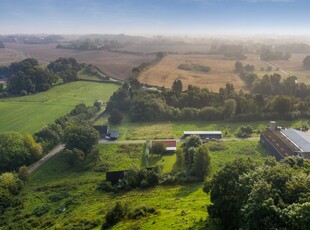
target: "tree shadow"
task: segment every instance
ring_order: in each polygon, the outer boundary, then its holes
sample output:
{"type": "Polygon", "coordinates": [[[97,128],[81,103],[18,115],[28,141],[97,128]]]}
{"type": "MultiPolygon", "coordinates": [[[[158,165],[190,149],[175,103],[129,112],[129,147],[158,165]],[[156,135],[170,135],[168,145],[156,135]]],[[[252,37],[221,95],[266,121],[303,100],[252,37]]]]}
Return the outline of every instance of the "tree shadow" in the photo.
{"type": "Polygon", "coordinates": [[[201,182],[196,182],[194,183],[190,183],[192,184],[185,185],[181,187],[176,195],[177,199],[178,198],[186,197],[197,191],[203,187],[203,183],[201,182]]]}

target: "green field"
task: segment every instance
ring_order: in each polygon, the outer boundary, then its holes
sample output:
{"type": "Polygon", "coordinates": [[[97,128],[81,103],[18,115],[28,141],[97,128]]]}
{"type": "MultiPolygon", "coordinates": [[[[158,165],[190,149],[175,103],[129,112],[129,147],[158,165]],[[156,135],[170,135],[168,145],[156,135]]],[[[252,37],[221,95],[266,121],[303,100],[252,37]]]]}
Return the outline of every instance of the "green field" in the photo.
{"type": "MultiPolygon", "coordinates": [[[[140,166],[140,161],[142,149],[142,145],[122,145],[112,144],[108,145],[100,145],[100,162],[93,168],[82,171],[75,171],[66,165],[63,153],[57,155],[41,166],[32,176],[21,197],[24,206],[16,210],[12,209],[7,212],[3,219],[14,229],[22,227],[61,229],[91,229],[91,226],[99,229],[104,220],[105,213],[119,201],[131,208],[143,205],[155,207],[159,214],[135,220],[125,220],[116,225],[113,229],[186,229],[190,228],[197,229],[204,225],[208,215],[206,209],[210,201],[209,196],[202,191],[202,183],[196,183],[180,186],[159,186],[145,190],[136,190],[116,194],[103,192],[96,189],[99,182],[105,178],[105,173],[101,172],[103,167],[107,167],[111,170],[126,169],[132,166],[140,166]],[[38,218],[32,213],[35,209],[44,205],[49,207],[49,211],[38,218]],[[66,207],[66,211],[59,213],[55,211],[62,207],[66,207]]],[[[211,176],[228,162],[234,159],[250,157],[261,162],[267,155],[258,142],[250,141],[233,141],[221,143],[225,146],[223,150],[211,152],[211,176]]],[[[175,160],[174,154],[161,157],[153,158],[152,164],[163,164],[165,172],[172,171],[175,160]]],[[[209,229],[216,229],[216,224],[208,223],[209,229]]]]}
{"type": "Polygon", "coordinates": [[[0,100],[0,132],[11,130],[25,133],[26,132],[32,133],[41,129],[45,125],[54,121],[58,117],[67,113],[73,109],[76,104],[83,103],[87,105],[92,105],[97,100],[102,100],[106,102],[112,94],[119,86],[112,84],[108,84],[88,82],[79,81],[56,86],[48,91],[33,95],[3,99],[0,100]]]}
{"type": "MultiPolygon", "coordinates": [[[[158,139],[171,138],[181,138],[184,131],[197,131],[201,130],[205,131],[218,130],[222,131],[224,137],[234,137],[237,129],[241,126],[251,125],[255,132],[252,136],[257,137],[259,136],[260,131],[265,130],[268,125],[269,121],[247,122],[239,122],[231,123],[219,121],[218,122],[188,121],[155,122],[138,122],[134,123],[130,122],[126,115],[125,118],[119,125],[110,125],[110,128],[119,130],[121,133],[120,140],[158,139]]],[[[294,121],[277,121],[278,125],[284,127],[299,127],[301,123],[306,122],[306,120],[298,120],[294,121]]],[[[96,121],[95,125],[100,125],[108,123],[107,114],[96,121]]]]}

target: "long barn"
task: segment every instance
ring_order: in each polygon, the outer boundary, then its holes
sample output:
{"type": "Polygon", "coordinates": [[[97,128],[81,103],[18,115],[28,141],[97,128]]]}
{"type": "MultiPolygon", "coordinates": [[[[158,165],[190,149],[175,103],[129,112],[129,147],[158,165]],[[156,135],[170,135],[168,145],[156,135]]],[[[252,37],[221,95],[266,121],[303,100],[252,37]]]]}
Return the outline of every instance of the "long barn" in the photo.
{"type": "Polygon", "coordinates": [[[306,158],[310,158],[310,136],[303,132],[292,128],[288,129],[283,129],[277,127],[275,122],[270,122],[269,128],[265,132],[261,132],[260,141],[278,160],[280,160],[288,156],[300,156],[306,158]]]}

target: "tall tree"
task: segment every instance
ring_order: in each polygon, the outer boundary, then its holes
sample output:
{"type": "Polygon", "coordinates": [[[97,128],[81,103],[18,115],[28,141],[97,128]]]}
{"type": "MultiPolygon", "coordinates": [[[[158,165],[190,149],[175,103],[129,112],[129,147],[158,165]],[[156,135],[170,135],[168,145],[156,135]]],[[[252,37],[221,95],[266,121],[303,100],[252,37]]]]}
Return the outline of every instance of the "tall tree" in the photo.
{"type": "Polygon", "coordinates": [[[183,89],[183,85],[181,80],[176,80],[173,82],[172,89],[176,92],[181,93],[183,89]]]}

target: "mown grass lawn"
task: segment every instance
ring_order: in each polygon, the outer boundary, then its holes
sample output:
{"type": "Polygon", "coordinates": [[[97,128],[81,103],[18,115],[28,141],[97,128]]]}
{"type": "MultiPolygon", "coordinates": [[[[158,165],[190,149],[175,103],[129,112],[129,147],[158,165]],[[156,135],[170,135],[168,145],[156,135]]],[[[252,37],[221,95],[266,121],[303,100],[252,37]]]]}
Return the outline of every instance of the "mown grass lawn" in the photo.
{"type": "MultiPolygon", "coordinates": [[[[97,190],[97,186],[105,177],[104,169],[114,170],[127,169],[133,166],[139,167],[141,162],[142,144],[119,145],[115,144],[108,145],[100,145],[100,162],[94,167],[81,171],[77,171],[68,166],[65,161],[65,156],[61,153],[52,158],[40,167],[31,177],[21,196],[23,207],[17,210],[9,210],[3,218],[13,229],[23,227],[54,229],[100,229],[107,211],[113,207],[117,201],[127,205],[130,209],[143,205],[154,207],[158,211],[158,215],[152,215],[136,220],[125,220],[115,225],[112,229],[199,229],[204,226],[208,215],[206,208],[210,203],[210,197],[202,191],[203,182],[184,185],[170,186],[159,186],[145,190],[136,190],[114,194],[97,190]],[[34,215],[34,210],[43,206],[49,206],[48,212],[38,217],[34,215]],[[66,207],[65,212],[57,213],[58,208],[66,207]]],[[[246,158],[250,157],[258,161],[264,160],[267,154],[257,141],[231,141],[229,142],[210,142],[206,144],[212,147],[216,146],[218,151],[210,151],[211,159],[211,177],[228,162],[238,158],[246,158]]],[[[153,156],[150,161],[151,165],[162,164],[164,173],[172,170],[175,162],[175,155],[166,155],[161,157],[153,156]]],[[[210,223],[207,228],[217,229],[217,225],[210,223]]]]}
{"type": "Polygon", "coordinates": [[[112,94],[119,86],[114,84],[110,84],[87,82],[78,81],[76,82],[69,83],[54,87],[48,91],[33,95],[21,97],[17,97],[2,99],[0,101],[0,132],[12,130],[24,133],[28,132],[33,133],[41,129],[45,125],[54,121],[58,117],[67,113],[73,109],[76,104],[83,103],[87,105],[92,105],[97,100],[102,100],[106,103],[112,94]]]}
{"type": "MultiPolygon", "coordinates": [[[[110,125],[110,128],[119,130],[121,133],[120,140],[156,139],[175,138],[181,138],[184,131],[197,131],[201,130],[206,131],[218,130],[222,131],[224,137],[234,137],[237,131],[240,126],[244,126],[251,125],[255,132],[252,136],[257,137],[259,136],[260,131],[265,130],[269,123],[269,121],[245,122],[239,122],[231,123],[220,121],[213,122],[195,121],[184,121],[150,122],[130,122],[128,116],[124,116],[124,120],[118,125],[110,125]]],[[[307,120],[297,120],[295,121],[277,121],[278,125],[284,127],[299,127],[301,123],[307,120]]],[[[108,115],[104,115],[104,116],[97,120],[95,124],[97,125],[108,124],[108,115]]]]}

